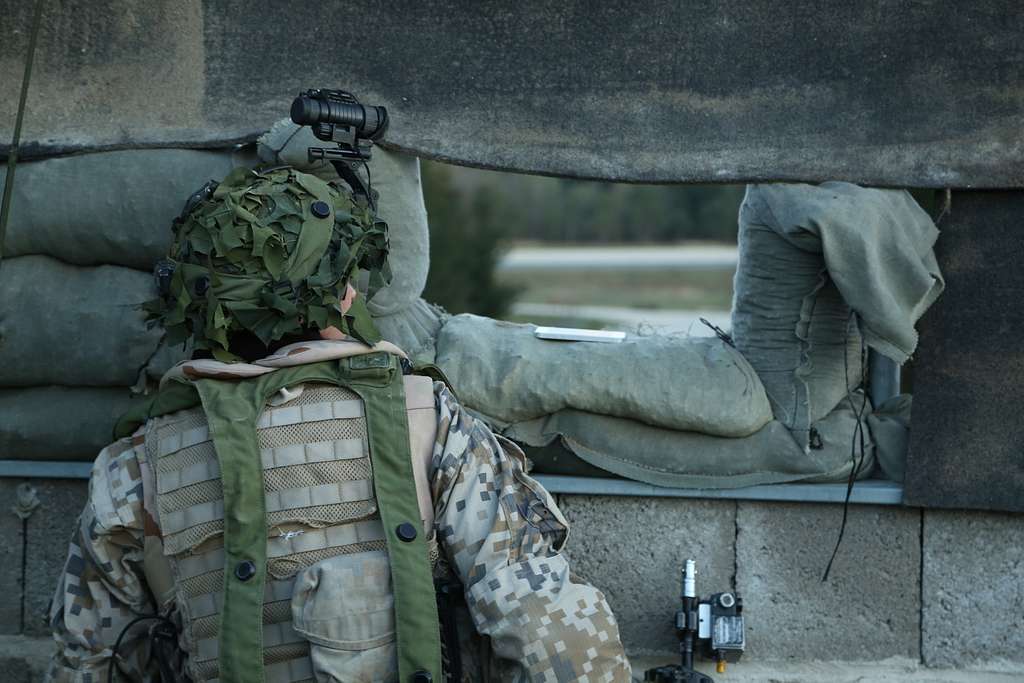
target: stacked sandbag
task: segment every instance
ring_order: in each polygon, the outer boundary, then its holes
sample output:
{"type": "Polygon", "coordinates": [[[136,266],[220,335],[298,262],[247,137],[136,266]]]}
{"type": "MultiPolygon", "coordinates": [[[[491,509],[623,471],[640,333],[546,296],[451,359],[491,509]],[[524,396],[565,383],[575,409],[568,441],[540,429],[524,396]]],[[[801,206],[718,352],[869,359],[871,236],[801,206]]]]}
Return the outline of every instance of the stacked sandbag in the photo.
{"type": "MultiPolygon", "coordinates": [[[[637,420],[568,409],[538,419],[512,425],[504,431],[504,435],[529,447],[527,453],[535,463],[537,471],[551,474],[620,476],[658,486],[707,489],[719,489],[788,482],[821,483],[845,481],[855,467],[858,479],[870,475],[876,464],[875,444],[867,441],[863,455],[851,460],[850,444],[854,436],[856,421],[851,410],[841,405],[820,423],[824,435],[818,448],[806,452],[781,422],[773,420],[751,435],[740,438],[723,437],[692,431],[683,431],[650,425],[637,420]]],[[[856,403],[863,398],[858,390],[853,396],[856,403]]]]}
{"type": "MultiPolygon", "coordinates": [[[[917,347],[916,323],[945,287],[932,249],[939,234],[932,220],[906,191],[863,188],[846,182],[828,182],[820,185],[778,184],[749,186],[739,214],[739,253],[732,318],[732,336],[763,382],[777,420],[786,426],[805,450],[820,448],[821,441],[833,440],[836,428],[846,433],[849,427],[827,419],[836,412],[861,405],[849,394],[863,382],[863,348],[870,347],[902,364],[917,347]]],[[[871,418],[872,406],[865,405],[863,418],[889,473],[898,472],[898,463],[905,455],[910,403],[907,399],[888,403],[883,417],[871,418]]]]}
{"type": "MultiPolygon", "coordinates": [[[[22,458],[89,459],[108,441],[115,419],[137,394],[152,389],[163,372],[185,355],[185,349],[162,346],[160,329],[147,327],[140,305],[155,296],[151,267],[164,255],[171,238],[171,221],[180,213],[188,197],[208,181],[222,179],[234,166],[259,164],[255,147],[212,151],[175,149],[125,150],[21,162],[18,166],[11,215],[0,265],[0,459],[22,458]]],[[[428,236],[417,159],[376,149],[371,165],[373,185],[381,193],[380,210],[391,229],[393,284],[378,293],[369,306],[385,336],[407,350],[419,361],[431,361],[442,312],[420,299],[428,267],[428,236]]],[[[307,166],[306,147],[319,143],[307,131],[297,136],[294,124],[266,139],[260,150],[266,161],[307,166]]],[[[332,176],[333,166],[319,171],[332,176]]]]}
{"type": "Polygon", "coordinates": [[[771,410],[758,376],[740,353],[717,337],[631,336],[616,344],[546,340],[535,337],[536,326],[503,322],[464,313],[448,319],[439,336],[437,362],[457,389],[460,399],[494,424],[504,428],[569,409],[629,419],[668,429],[697,432],[725,437],[746,437],[758,431],[772,419],[771,410]]]}
{"type": "MultiPolygon", "coordinates": [[[[437,362],[452,383],[461,401],[509,438],[525,446],[539,473],[593,476],[620,476],[660,486],[716,489],[795,481],[838,481],[847,478],[852,468],[849,442],[856,424],[847,409],[834,412],[821,423],[827,434],[817,450],[808,455],[784,424],[772,417],[771,406],[758,376],[737,349],[717,337],[629,336],[619,344],[553,341],[535,337],[536,326],[502,322],[466,314],[448,318],[438,339],[437,362]]],[[[874,447],[869,443],[857,473],[862,477],[874,468],[874,447]]]]}
{"type": "Polygon", "coordinates": [[[885,475],[898,480],[906,450],[910,403],[907,397],[895,397],[873,412],[863,385],[863,345],[869,345],[902,363],[916,347],[915,322],[940,293],[943,285],[932,250],[938,230],[906,192],[867,189],[844,183],[750,186],[740,213],[739,252],[732,325],[735,348],[724,340],[636,336],[619,345],[553,342],[534,339],[532,327],[498,323],[467,315],[447,320],[439,338],[437,358],[466,405],[529,449],[540,473],[617,475],[663,486],[722,488],[794,481],[819,482],[869,476],[879,461],[885,475]]]}
{"type": "MultiPolygon", "coordinates": [[[[117,151],[21,162],[17,166],[9,223],[3,250],[4,259],[27,254],[45,254],[71,264],[86,265],[117,265],[150,272],[155,262],[165,254],[171,238],[170,223],[180,212],[187,198],[209,179],[221,179],[235,164],[244,162],[248,157],[228,151],[156,149],[117,151]]],[[[0,170],[0,185],[7,178],[5,168],[0,170]]]]}
{"type": "Polygon", "coordinates": [[[152,276],[146,272],[113,265],[87,267],[70,265],[49,256],[29,255],[4,260],[0,270],[0,298],[4,303],[0,313],[0,387],[61,386],[84,387],[131,387],[146,370],[157,377],[167,369],[166,365],[156,366],[152,363],[162,335],[160,329],[147,327],[141,305],[156,295],[152,276]]]}
{"type": "Polygon", "coordinates": [[[135,400],[129,387],[77,387],[45,386],[13,389],[0,389],[0,459],[57,460],[91,460],[102,447],[111,441],[111,434],[117,418],[129,409],[135,400]]]}
{"type": "Polygon", "coordinates": [[[417,298],[404,309],[385,316],[374,316],[375,323],[383,338],[397,345],[404,350],[408,349],[407,354],[416,365],[435,364],[439,336],[445,322],[449,316],[441,307],[427,302],[421,298],[417,298]]]}
{"type": "Polygon", "coordinates": [[[215,151],[158,149],[106,152],[21,162],[18,166],[0,272],[0,459],[90,459],[110,440],[114,422],[140,393],[152,388],[163,372],[183,355],[183,349],[169,349],[161,344],[161,331],[147,326],[140,304],[156,296],[151,269],[169,245],[171,220],[179,214],[186,198],[209,179],[221,177],[244,158],[229,150],[215,151]]]}
{"type": "Polygon", "coordinates": [[[808,444],[811,425],[822,419],[861,382],[862,372],[861,336],[851,310],[830,277],[821,252],[821,244],[812,233],[780,234],[765,216],[759,187],[750,188],[740,210],[738,242],[739,259],[735,277],[731,334],[739,350],[755,368],[771,402],[774,416],[804,444],[808,444]]]}

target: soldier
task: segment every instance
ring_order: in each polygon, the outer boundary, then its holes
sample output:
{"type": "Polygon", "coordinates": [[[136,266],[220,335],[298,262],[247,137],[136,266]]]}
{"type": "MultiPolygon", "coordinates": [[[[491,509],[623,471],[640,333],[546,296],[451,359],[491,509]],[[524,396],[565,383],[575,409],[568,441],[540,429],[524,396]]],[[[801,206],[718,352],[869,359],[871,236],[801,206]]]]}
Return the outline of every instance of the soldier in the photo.
{"type": "Polygon", "coordinates": [[[47,680],[89,683],[118,678],[141,681],[440,681],[444,675],[462,680],[629,681],[630,672],[613,615],[600,591],[572,576],[562,554],[569,527],[551,496],[526,473],[523,452],[465,412],[445,383],[414,373],[402,350],[381,340],[351,283],[360,271],[368,272],[369,294],[387,281],[387,233],[367,201],[343,187],[286,167],[262,171],[238,169],[195,195],[175,224],[170,259],[156,270],[162,296],[149,309],[172,343],[191,342],[193,357],[167,372],[155,397],[119,425],[120,439],[100,452],[92,470],[89,499],[76,527],[49,614],[58,646],[47,680]],[[445,609],[451,595],[465,599],[460,607],[445,609]]]}

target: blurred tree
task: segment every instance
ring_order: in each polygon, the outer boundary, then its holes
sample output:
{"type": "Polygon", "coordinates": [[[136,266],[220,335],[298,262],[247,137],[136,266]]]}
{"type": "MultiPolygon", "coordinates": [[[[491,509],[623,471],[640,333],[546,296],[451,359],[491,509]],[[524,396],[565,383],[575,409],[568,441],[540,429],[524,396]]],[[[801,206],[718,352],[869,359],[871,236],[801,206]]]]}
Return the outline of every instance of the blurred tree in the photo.
{"type": "Polygon", "coordinates": [[[468,196],[485,188],[492,188],[497,198],[504,201],[502,231],[504,239],[566,243],[660,243],[696,240],[736,242],[736,213],[743,194],[742,186],[633,185],[507,174],[459,168],[455,170],[457,190],[468,196]]]}
{"type": "Polygon", "coordinates": [[[511,302],[514,291],[495,282],[494,271],[500,254],[499,243],[505,232],[498,219],[505,201],[490,187],[482,186],[473,190],[470,197],[456,189],[451,167],[425,161],[422,165],[422,181],[430,231],[430,249],[431,265],[423,298],[441,305],[451,313],[469,312],[494,317],[502,317],[511,302]]]}
{"type": "Polygon", "coordinates": [[[631,185],[482,171],[430,162],[422,162],[423,187],[430,225],[431,267],[424,297],[441,305],[453,313],[470,312],[499,318],[507,309],[515,293],[498,283],[493,275],[502,242],[531,241],[550,243],[661,243],[699,240],[735,243],[736,235],[736,215],[743,193],[743,186],[631,185]]]}

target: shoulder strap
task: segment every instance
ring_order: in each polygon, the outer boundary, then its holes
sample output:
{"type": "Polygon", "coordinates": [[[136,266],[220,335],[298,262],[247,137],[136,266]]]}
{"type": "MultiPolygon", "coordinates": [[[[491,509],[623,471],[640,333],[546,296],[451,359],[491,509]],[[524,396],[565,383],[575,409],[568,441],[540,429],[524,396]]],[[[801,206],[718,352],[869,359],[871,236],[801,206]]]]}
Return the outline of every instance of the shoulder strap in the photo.
{"type": "Polygon", "coordinates": [[[326,382],[349,388],[364,400],[370,453],[379,510],[385,530],[392,571],[400,681],[410,681],[415,672],[428,672],[436,682],[442,680],[440,635],[432,574],[418,507],[410,452],[403,382],[396,356],[381,352],[336,361],[286,368],[253,379],[232,381],[204,379],[195,383],[206,414],[221,470],[224,498],[225,593],[220,623],[228,626],[219,632],[220,678],[224,683],[263,682],[262,660],[251,655],[262,650],[262,602],[267,563],[265,505],[256,423],[267,399],[280,388],[303,382],[326,382]]]}
{"type": "Polygon", "coordinates": [[[458,398],[455,388],[440,367],[431,363],[417,364],[413,368],[413,373],[418,375],[427,376],[433,380],[444,383],[456,399],[458,398]]]}
{"type": "Polygon", "coordinates": [[[149,419],[177,411],[195,407],[201,402],[194,385],[177,382],[170,382],[150,397],[136,401],[129,410],[119,417],[114,428],[114,441],[131,435],[149,419]]]}
{"type": "Polygon", "coordinates": [[[396,356],[378,353],[347,359],[348,387],[364,400],[375,491],[382,522],[385,530],[392,575],[399,663],[399,681],[413,681],[413,675],[420,672],[429,673],[432,681],[442,681],[440,627],[430,561],[419,508],[411,457],[403,379],[396,356]],[[368,371],[374,368],[387,368],[388,377],[382,383],[368,371]]]}
{"type": "Polygon", "coordinates": [[[262,600],[266,575],[267,554],[264,488],[262,484],[262,469],[256,432],[256,423],[265,399],[263,392],[267,388],[261,377],[256,380],[231,382],[205,379],[196,382],[221,470],[225,514],[223,535],[225,556],[223,605],[219,625],[219,678],[226,683],[264,682],[262,657],[262,600]]]}

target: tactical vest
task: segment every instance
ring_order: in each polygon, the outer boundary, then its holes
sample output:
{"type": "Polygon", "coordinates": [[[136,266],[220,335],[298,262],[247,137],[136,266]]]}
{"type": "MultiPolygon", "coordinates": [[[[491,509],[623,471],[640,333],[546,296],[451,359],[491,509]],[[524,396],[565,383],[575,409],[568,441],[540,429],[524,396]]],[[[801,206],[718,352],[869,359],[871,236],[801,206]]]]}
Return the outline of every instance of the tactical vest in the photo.
{"type": "MultiPolygon", "coordinates": [[[[323,680],[400,680],[407,680],[412,667],[441,681],[435,647],[422,643],[437,639],[437,618],[431,582],[428,596],[421,595],[437,555],[427,474],[438,422],[431,381],[427,376],[401,376],[395,356],[380,353],[276,371],[257,380],[199,380],[197,390],[205,405],[148,420],[145,435],[146,463],[153,471],[158,538],[147,539],[145,570],[150,585],[163,605],[172,599],[181,618],[180,646],[187,654],[187,674],[195,681],[223,680],[225,665],[233,669],[228,679],[254,681],[261,669],[255,649],[246,652],[245,637],[262,650],[262,678],[269,683],[323,680]],[[232,414],[241,402],[236,393],[256,381],[273,394],[254,422],[255,452],[234,448],[260,475],[254,482],[241,479],[229,453],[241,436],[225,435],[245,416],[232,414]],[[402,417],[408,421],[408,449],[390,447],[392,454],[402,452],[415,483],[381,470],[387,443],[377,431],[388,428],[405,435],[402,417]],[[265,560],[239,560],[230,546],[255,526],[265,543],[265,560]],[[419,517],[417,525],[394,525],[379,494],[390,481],[390,502],[419,517]],[[368,381],[375,391],[391,386],[405,410],[387,415],[389,402],[366,390],[368,381]],[[260,498],[265,503],[264,522],[239,521],[260,498]],[[421,574],[411,598],[399,575],[421,574]],[[254,595],[252,582],[262,579],[262,595],[254,595]],[[413,542],[420,544],[424,562],[418,562],[413,542]],[[400,496],[403,484],[412,496],[400,496]]],[[[257,555],[263,548],[261,539],[246,552],[257,555]]]]}

